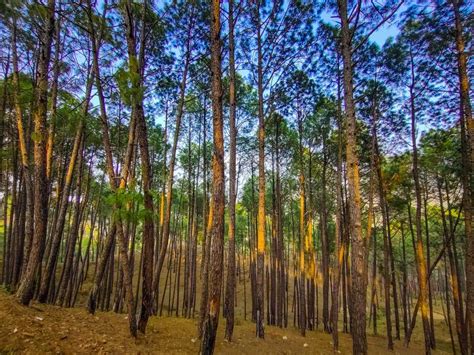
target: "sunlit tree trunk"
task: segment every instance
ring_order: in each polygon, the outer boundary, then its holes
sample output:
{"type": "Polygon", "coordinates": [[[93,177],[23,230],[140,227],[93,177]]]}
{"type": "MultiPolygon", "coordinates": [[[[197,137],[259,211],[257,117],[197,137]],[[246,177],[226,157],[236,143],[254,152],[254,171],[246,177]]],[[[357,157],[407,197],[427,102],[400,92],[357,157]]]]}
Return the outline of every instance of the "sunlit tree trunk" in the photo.
{"type": "Polygon", "coordinates": [[[357,154],[357,142],[355,108],[353,92],[352,54],[351,43],[352,33],[349,22],[347,11],[347,0],[338,0],[338,10],[341,23],[341,37],[343,68],[344,99],[345,105],[347,135],[346,150],[347,169],[349,193],[349,200],[351,249],[351,327],[353,342],[353,354],[367,354],[366,321],[366,299],[367,277],[365,264],[366,262],[366,243],[362,235],[361,218],[361,205],[359,167],[359,160],[357,154]]]}
{"type": "Polygon", "coordinates": [[[429,318],[427,274],[424,247],[423,246],[421,216],[422,203],[421,196],[421,190],[419,178],[418,155],[416,133],[416,117],[414,91],[415,79],[413,59],[412,57],[411,70],[410,101],[411,123],[411,133],[413,164],[413,173],[416,201],[415,225],[416,233],[416,247],[415,251],[416,261],[416,265],[419,287],[420,306],[425,339],[425,351],[427,354],[431,353],[431,330],[429,318]]]}
{"type": "MultiPolygon", "coordinates": [[[[327,154],[327,145],[326,138],[322,137],[323,147],[323,156],[321,180],[321,201],[320,212],[321,238],[322,270],[321,270],[323,277],[323,303],[322,318],[324,330],[330,333],[329,312],[329,288],[330,284],[329,263],[329,235],[327,219],[327,206],[326,199],[327,191],[326,193],[328,159],[327,154]]],[[[315,258],[311,257],[311,261],[315,258]]]]}
{"type": "Polygon", "coordinates": [[[39,50],[39,59],[37,75],[37,84],[35,92],[35,102],[33,115],[34,127],[34,134],[36,138],[34,142],[34,225],[35,225],[28,262],[19,287],[17,291],[16,296],[22,304],[28,305],[33,297],[35,278],[36,273],[43,256],[45,245],[47,225],[48,211],[47,179],[46,174],[46,125],[48,93],[48,75],[51,51],[51,45],[54,33],[55,11],[56,4],[55,0],[48,0],[45,13],[46,17],[39,50]]]}
{"type": "Polygon", "coordinates": [[[203,223],[203,233],[202,256],[202,263],[201,267],[202,273],[202,289],[200,305],[198,328],[198,337],[201,338],[203,330],[203,324],[206,316],[208,300],[209,260],[211,241],[209,234],[212,225],[213,207],[212,198],[210,201],[209,212],[208,209],[208,181],[207,151],[207,131],[206,110],[204,107],[203,120],[203,174],[204,186],[203,223]]]}
{"type": "MultiPolygon", "coordinates": [[[[13,97],[18,134],[18,139],[24,182],[25,180],[26,200],[25,234],[24,238],[26,243],[22,263],[22,269],[27,265],[32,238],[34,233],[33,228],[34,217],[33,184],[31,177],[27,147],[23,119],[23,111],[20,102],[20,83],[18,63],[17,44],[17,26],[16,17],[12,16],[12,53],[13,75],[13,97]]],[[[20,251],[23,252],[23,246],[20,251]]]]}
{"type": "Polygon", "coordinates": [[[220,0],[213,0],[211,4],[211,49],[212,95],[213,129],[214,146],[213,159],[213,186],[212,193],[214,216],[212,220],[212,229],[211,233],[212,243],[209,258],[210,277],[209,288],[208,311],[204,322],[201,349],[201,354],[212,354],[214,350],[216,334],[218,325],[223,274],[224,221],[225,195],[224,160],[223,117],[222,99],[223,101],[221,69],[221,43],[220,0]]]}
{"type": "Polygon", "coordinates": [[[307,270],[306,261],[307,242],[306,227],[306,199],[305,186],[304,163],[303,137],[303,123],[299,113],[298,115],[299,155],[299,222],[299,252],[298,267],[299,271],[298,276],[298,298],[297,303],[298,313],[298,325],[302,336],[305,336],[306,332],[307,317],[306,306],[306,268],[307,270]]]}
{"type": "MultiPolygon", "coordinates": [[[[56,39],[55,46],[55,54],[54,59],[53,74],[51,92],[51,104],[50,121],[48,129],[47,143],[46,150],[46,174],[49,182],[51,177],[53,161],[53,149],[56,126],[57,114],[57,106],[59,87],[59,78],[61,66],[61,58],[60,56],[62,48],[61,47],[61,19],[57,17],[55,24],[55,35],[56,39]]],[[[61,4],[58,4],[60,8],[61,4]]]]}
{"type": "Polygon", "coordinates": [[[278,115],[276,123],[276,148],[275,146],[276,154],[276,181],[275,185],[276,193],[275,200],[276,198],[276,208],[275,215],[276,229],[277,251],[277,307],[276,324],[282,328],[284,325],[284,320],[286,316],[285,307],[286,281],[285,258],[285,250],[283,234],[283,222],[282,217],[283,213],[282,206],[281,190],[280,165],[280,129],[281,119],[278,115]]]}
{"type": "Polygon", "coordinates": [[[75,199],[72,203],[73,209],[73,219],[69,233],[65,241],[65,256],[60,281],[57,286],[58,291],[50,290],[50,295],[52,291],[56,294],[53,300],[57,299],[57,304],[64,306],[69,302],[66,299],[66,292],[73,277],[73,269],[74,251],[79,231],[79,227],[81,218],[81,208],[82,184],[84,172],[83,165],[84,138],[83,135],[80,139],[80,147],[77,156],[77,171],[75,199]]]}
{"type": "MultiPolygon", "coordinates": [[[[85,125],[84,120],[81,120],[78,125],[69,162],[61,195],[58,216],[54,230],[55,233],[51,236],[52,239],[50,248],[47,252],[48,257],[42,273],[40,288],[38,296],[38,300],[41,302],[47,302],[51,289],[51,283],[56,267],[65,225],[71,189],[71,186],[83,136],[84,126],[85,125]]],[[[83,117],[87,116],[89,109],[89,104],[93,81],[90,77],[86,85],[86,96],[83,108],[83,117]]]]}
{"type": "Polygon", "coordinates": [[[460,9],[462,1],[458,0],[451,0],[452,5],[455,17],[455,39],[456,45],[459,82],[459,87],[460,103],[459,107],[461,132],[462,168],[463,201],[465,229],[466,249],[465,265],[466,271],[466,283],[467,327],[466,332],[468,332],[470,337],[470,351],[474,353],[474,237],[473,233],[474,215],[473,209],[474,195],[474,120],[472,114],[472,107],[470,97],[470,84],[468,74],[468,54],[465,48],[465,40],[463,34],[463,27],[460,9]]]}
{"type": "Polygon", "coordinates": [[[257,26],[257,56],[258,96],[258,119],[259,123],[258,132],[258,200],[257,227],[257,250],[256,273],[256,334],[258,338],[264,338],[264,272],[265,250],[265,158],[265,128],[263,86],[263,61],[260,14],[260,2],[256,1],[255,14],[257,26]]]}

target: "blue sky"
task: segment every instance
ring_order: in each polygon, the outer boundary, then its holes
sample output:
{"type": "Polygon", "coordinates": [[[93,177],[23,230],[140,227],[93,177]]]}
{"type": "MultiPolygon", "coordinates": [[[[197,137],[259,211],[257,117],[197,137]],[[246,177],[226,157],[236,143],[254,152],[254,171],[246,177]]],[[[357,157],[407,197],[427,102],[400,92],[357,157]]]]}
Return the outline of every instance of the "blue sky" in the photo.
{"type": "Polygon", "coordinates": [[[399,30],[396,26],[395,24],[390,24],[383,26],[378,30],[371,36],[371,40],[375,42],[380,46],[382,46],[388,38],[397,36],[399,32],[399,30]]]}

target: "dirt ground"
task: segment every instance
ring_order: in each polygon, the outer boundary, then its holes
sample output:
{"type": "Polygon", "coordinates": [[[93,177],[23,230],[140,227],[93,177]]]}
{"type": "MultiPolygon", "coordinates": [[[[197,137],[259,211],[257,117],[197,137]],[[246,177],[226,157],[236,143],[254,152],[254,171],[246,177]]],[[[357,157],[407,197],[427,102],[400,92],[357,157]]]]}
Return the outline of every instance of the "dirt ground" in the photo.
{"type": "MultiPolygon", "coordinates": [[[[196,320],[172,317],[152,317],[149,324],[146,335],[140,334],[136,340],[129,336],[126,315],[110,312],[99,312],[95,315],[89,315],[83,307],[67,309],[49,305],[34,303],[28,308],[17,303],[13,297],[4,291],[0,291],[0,353],[150,353],[173,354],[195,354],[199,352],[199,342],[196,338],[196,320]]],[[[297,330],[292,327],[285,329],[274,327],[265,327],[265,340],[255,339],[255,327],[253,323],[237,319],[234,334],[234,340],[230,343],[223,339],[223,330],[225,320],[221,319],[216,346],[216,354],[327,354],[332,353],[331,336],[320,331],[308,332],[306,337],[300,336],[297,330]]],[[[385,338],[378,336],[368,336],[369,354],[387,354],[385,338]]],[[[408,349],[404,348],[401,342],[396,342],[394,354],[419,354],[423,352],[423,346],[421,340],[415,339],[408,349]]],[[[349,335],[341,334],[341,354],[351,354],[351,340],[349,335]]],[[[448,343],[439,347],[449,350],[448,343]]],[[[436,353],[441,354],[448,353],[439,349],[436,353]]]]}

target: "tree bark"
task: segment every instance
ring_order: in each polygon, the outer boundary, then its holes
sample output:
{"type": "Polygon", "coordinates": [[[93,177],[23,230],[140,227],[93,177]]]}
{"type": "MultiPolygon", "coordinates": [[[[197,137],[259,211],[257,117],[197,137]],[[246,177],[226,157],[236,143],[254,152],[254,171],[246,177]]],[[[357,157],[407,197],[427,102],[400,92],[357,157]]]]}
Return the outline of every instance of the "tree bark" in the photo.
{"type": "Polygon", "coordinates": [[[413,57],[411,57],[411,75],[410,96],[411,129],[411,133],[413,164],[412,171],[414,182],[416,201],[416,212],[415,216],[416,242],[415,256],[419,287],[420,304],[425,341],[425,350],[426,354],[431,354],[431,329],[429,320],[428,293],[427,274],[425,256],[422,236],[421,213],[422,209],[421,190],[419,178],[418,155],[416,135],[416,117],[414,91],[415,79],[413,57]]]}
{"type": "Polygon", "coordinates": [[[145,216],[144,217],[142,262],[143,262],[141,271],[143,276],[142,289],[142,302],[138,324],[138,329],[144,334],[149,317],[153,312],[153,287],[154,237],[153,209],[153,201],[151,193],[151,186],[152,176],[150,163],[147,128],[143,104],[143,95],[144,91],[143,82],[143,78],[145,67],[145,33],[146,27],[145,18],[145,14],[147,10],[147,1],[144,1],[142,10],[141,27],[139,42],[139,54],[137,55],[134,20],[131,0],[127,0],[124,7],[124,19],[126,25],[129,69],[132,74],[132,87],[136,93],[132,97],[132,115],[135,115],[137,140],[140,148],[140,156],[142,175],[142,184],[144,199],[145,216]]]}
{"type": "MultiPolygon", "coordinates": [[[[117,192],[126,188],[131,162],[133,156],[136,125],[135,115],[132,115],[129,127],[127,148],[119,182],[117,182],[116,175],[114,169],[105,101],[100,77],[99,60],[100,39],[103,32],[103,28],[100,29],[98,38],[96,37],[92,14],[92,8],[90,0],[88,0],[87,13],[89,21],[89,33],[91,37],[93,57],[93,68],[96,81],[96,85],[100,108],[100,114],[102,129],[102,135],[106,161],[106,169],[109,179],[110,186],[113,192],[117,192]]],[[[137,329],[131,271],[128,256],[128,246],[126,238],[124,234],[123,224],[120,216],[114,215],[114,223],[108,236],[105,242],[104,252],[100,261],[99,268],[88,298],[88,309],[90,313],[94,313],[97,305],[97,295],[104,276],[107,263],[114,256],[111,252],[114,243],[115,237],[117,234],[119,245],[119,253],[121,265],[124,275],[124,283],[127,299],[127,307],[130,333],[135,338],[137,334],[137,329]]],[[[113,209],[115,215],[121,207],[118,203],[114,203],[113,209]]]]}
{"type": "MultiPolygon", "coordinates": [[[[59,209],[58,217],[55,228],[54,227],[55,232],[52,236],[51,247],[50,245],[49,256],[42,273],[40,288],[38,298],[38,302],[47,302],[50,291],[50,287],[51,281],[54,276],[54,272],[57,264],[61,241],[63,236],[64,229],[69,201],[71,184],[72,184],[73,176],[83,136],[84,127],[85,125],[84,120],[81,120],[77,129],[69,162],[61,196],[61,201],[59,209]]],[[[86,94],[83,110],[83,117],[87,116],[89,109],[89,104],[92,88],[93,79],[89,78],[87,83],[86,94]]]]}
{"type": "Polygon", "coordinates": [[[13,75],[13,97],[17,124],[18,136],[18,142],[20,150],[20,154],[23,174],[25,182],[26,198],[26,214],[25,218],[26,222],[25,229],[25,238],[26,244],[22,262],[22,270],[26,267],[28,260],[31,243],[34,231],[33,229],[34,225],[34,205],[33,194],[34,194],[29,163],[29,158],[26,144],[25,133],[23,123],[23,111],[20,102],[20,83],[18,63],[17,44],[17,26],[16,17],[13,15],[12,22],[12,53],[13,75]]]}
{"type": "Polygon", "coordinates": [[[180,87],[180,96],[177,109],[176,121],[172,147],[166,186],[167,191],[165,212],[161,242],[161,248],[159,254],[157,257],[156,266],[154,271],[153,290],[156,294],[159,290],[160,277],[168,246],[170,230],[170,225],[172,202],[172,193],[174,178],[174,171],[176,159],[177,147],[179,139],[182,118],[184,114],[184,109],[187,79],[188,71],[191,60],[192,48],[191,44],[192,40],[192,31],[194,27],[194,21],[192,20],[188,26],[188,30],[183,75],[180,87]]]}
{"type": "Polygon", "coordinates": [[[337,160],[336,173],[336,218],[335,233],[336,243],[335,256],[336,258],[335,273],[333,284],[332,296],[331,315],[331,328],[334,350],[339,350],[338,322],[339,314],[339,300],[341,277],[345,250],[344,249],[342,215],[343,211],[342,190],[342,133],[342,124],[341,99],[339,62],[339,55],[337,55],[337,62],[338,66],[337,73],[337,122],[338,134],[337,132],[338,140],[337,160]]]}
{"type": "Polygon", "coordinates": [[[470,97],[470,84],[468,74],[468,54],[465,49],[465,40],[463,34],[463,27],[460,9],[462,1],[458,0],[451,0],[452,5],[455,18],[455,40],[456,44],[459,84],[460,105],[459,107],[461,132],[462,170],[463,199],[466,245],[466,254],[465,258],[466,278],[467,331],[470,337],[470,351],[474,353],[474,237],[473,233],[474,215],[473,207],[474,197],[474,179],[473,175],[474,171],[474,120],[472,114],[472,107],[470,97]]]}
{"type": "Polygon", "coordinates": [[[236,138],[237,134],[236,127],[236,104],[235,81],[234,27],[235,23],[234,16],[234,4],[233,0],[229,0],[228,14],[229,30],[229,69],[230,73],[229,88],[229,124],[230,128],[229,177],[229,217],[228,246],[227,279],[225,301],[227,313],[226,316],[226,324],[225,339],[231,342],[234,326],[234,303],[236,282],[235,277],[235,245],[236,223],[235,219],[236,189],[236,138]]]}
{"type": "Polygon", "coordinates": [[[201,349],[201,354],[213,354],[219,318],[221,292],[221,288],[223,277],[223,257],[224,235],[225,183],[224,172],[224,151],[222,98],[223,100],[221,65],[221,36],[220,32],[221,28],[220,15],[220,0],[213,0],[211,4],[211,49],[212,95],[214,152],[213,153],[213,199],[214,217],[212,221],[212,233],[211,231],[212,243],[209,264],[211,274],[209,288],[208,311],[204,322],[201,349]]]}
{"type": "Polygon", "coordinates": [[[260,2],[256,1],[255,13],[257,26],[257,50],[258,62],[257,66],[258,86],[258,119],[259,123],[258,134],[258,200],[257,227],[257,251],[256,274],[256,336],[259,338],[264,338],[264,272],[265,250],[265,158],[265,128],[263,86],[263,60],[260,15],[260,2]]]}
{"type": "Polygon", "coordinates": [[[44,25],[39,53],[39,59],[37,75],[37,84],[35,92],[35,102],[33,114],[35,139],[34,146],[34,230],[28,262],[18,289],[16,295],[20,303],[28,305],[33,296],[36,272],[43,256],[46,238],[48,211],[47,179],[46,174],[46,127],[48,92],[48,75],[51,52],[51,46],[54,30],[56,0],[48,0],[46,11],[46,21],[44,25]]]}
{"type": "Polygon", "coordinates": [[[343,65],[344,100],[345,104],[347,133],[346,154],[348,181],[349,192],[350,230],[350,235],[352,240],[351,253],[351,327],[353,342],[353,354],[367,354],[366,319],[366,290],[367,286],[366,263],[366,243],[362,235],[361,220],[361,214],[359,164],[359,160],[357,154],[357,139],[355,109],[353,94],[352,49],[351,43],[352,33],[349,22],[347,11],[347,0],[337,0],[339,16],[341,21],[341,38],[343,65]]]}
{"type": "Polygon", "coordinates": [[[464,320],[464,317],[462,303],[462,296],[460,284],[457,274],[457,267],[452,248],[452,241],[454,236],[453,231],[448,229],[441,189],[442,180],[438,179],[438,195],[442,221],[445,247],[448,255],[450,275],[450,284],[452,289],[454,312],[455,310],[456,329],[461,352],[462,355],[468,354],[468,342],[464,320]]]}

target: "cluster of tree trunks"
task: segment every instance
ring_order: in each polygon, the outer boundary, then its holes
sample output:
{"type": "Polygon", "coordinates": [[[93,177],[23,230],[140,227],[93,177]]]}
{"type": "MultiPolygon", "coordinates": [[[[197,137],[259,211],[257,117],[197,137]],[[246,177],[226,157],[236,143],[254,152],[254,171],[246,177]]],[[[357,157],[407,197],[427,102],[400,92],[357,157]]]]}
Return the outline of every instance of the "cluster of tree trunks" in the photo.
{"type": "Polygon", "coordinates": [[[371,136],[367,207],[363,206],[354,79],[354,54],[361,44],[353,42],[358,8],[351,13],[346,0],[336,1],[341,27],[337,48],[336,153],[331,166],[330,137],[321,135],[322,154],[318,162],[304,141],[304,114],[297,109],[298,160],[297,165],[297,204],[285,203],[282,180],[284,120],[267,99],[266,21],[262,17],[261,2],[252,3],[251,16],[256,45],[257,166],[250,160],[251,205],[246,211],[245,228],[238,230],[237,207],[239,164],[237,160],[238,76],[236,70],[235,28],[241,7],[228,2],[229,95],[228,233],[225,253],[225,184],[223,42],[220,0],[212,0],[210,7],[210,62],[212,126],[212,162],[208,158],[208,123],[206,97],[196,126],[189,118],[183,184],[175,184],[178,149],[186,115],[188,77],[195,63],[193,41],[198,5],[189,4],[189,19],[182,45],[182,67],[171,146],[168,152],[168,107],[166,113],[162,151],[156,153],[151,146],[144,103],[147,33],[152,26],[147,15],[151,6],[146,0],[138,7],[130,0],[119,3],[124,27],[130,116],[124,154],[115,153],[101,65],[101,50],[106,34],[106,5],[99,22],[92,2],[87,0],[80,6],[85,15],[83,31],[90,47],[84,96],[73,139],[55,142],[55,138],[62,47],[63,25],[57,14],[60,3],[48,0],[44,8],[31,107],[27,115],[21,101],[22,81],[19,65],[17,17],[11,17],[11,80],[6,68],[0,114],[5,117],[7,98],[5,82],[12,80],[12,102],[15,117],[10,176],[4,178],[4,235],[1,282],[14,292],[19,302],[27,306],[32,300],[73,308],[87,279],[92,282],[87,299],[87,310],[93,314],[97,309],[127,312],[131,336],[144,333],[150,316],[165,314],[192,318],[199,315],[198,330],[202,354],[214,353],[221,303],[226,321],[225,338],[231,342],[237,317],[237,287],[243,287],[243,317],[247,320],[247,307],[256,326],[256,338],[265,338],[264,324],[287,328],[290,312],[301,335],[318,328],[332,335],[334,349],[339,349],[339,318],[342,313],[342,330],[352,334],[354,354],[368,354],[367,324],[378,334],[378,314],[383,308],[388,350],[403,336],[407,347],[420,310],[426,354],[436,347],[434,311],[437,295],[449,329],[453,352],[470,353],[474,343],[474,287],[473,192],[474,130],[466,54],[459,0],[450,0],[453,9],[459,85],[459,113],[462,159],[462,207],[466,245],[465,265],[461,265],[457,233],[461,213],[453,215],[453,192],[444,171],[436,174],[436,191],[430,195],[429,184],[421,171],[417,133],[417,75],[413,55],[410,50],[409,102],[412,174],[414,200],[403,205],[408,220],[398,219],[391,210],[383,169],[383,157],[379,144],[379,88],[377,82],[370,98],[371,136]],[[94,153],[86,148],[86,131],[94,94],[97,98],[106,174],[101,178],[99,191],[94,190],[94,153]],[[440,211],[442,247],[434,260],[430,241],[429,200],[434,195],[440,211]],[[162,154],[164,162],[157,198],[154,202],[153,154],[162,154]],[[335,212],[333,232],[329,211],[330,177],[334,177],[335,212]],[[111,213],[103,213],[101,194],[106,188],[114,196],[111,213]],[[417,278],[409,274],[407,263],[409,247],[413,249],[417,278]],[[136,187],[143,198],[126,200],[125,196],[136,187]],[[394,235],[399,236],[401,255],[395,255],[394,235]],[[63,158],[53,162],[54,152],[61,151],[63,158]],[[127,218],[128,214],[137,215],[141,212],[143,219],[127,218]],[[194,151],[194,136],[198,136],[197,155],[194,151]],[[172,197],[180,190],[178,202],[172,197]],[[445,270],[436,267],[442,260],[445,270]]]}

